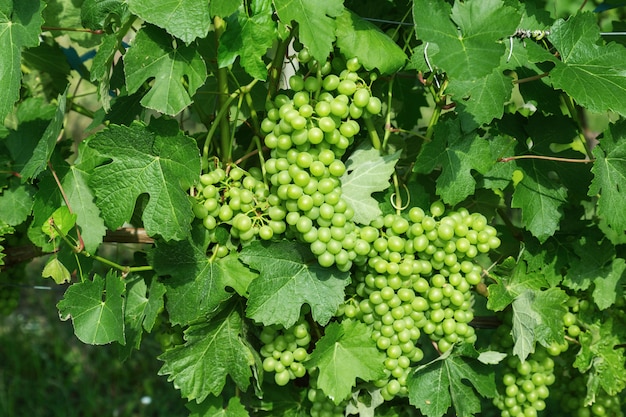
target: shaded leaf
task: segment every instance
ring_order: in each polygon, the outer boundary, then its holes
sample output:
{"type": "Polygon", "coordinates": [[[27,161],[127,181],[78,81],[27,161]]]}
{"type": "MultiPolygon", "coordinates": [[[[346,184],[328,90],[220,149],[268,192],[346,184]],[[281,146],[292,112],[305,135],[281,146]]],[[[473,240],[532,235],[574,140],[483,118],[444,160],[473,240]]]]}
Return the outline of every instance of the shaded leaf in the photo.
{"type": "Polygon", "coordinates": [[[343,13],[337,17],[336,22],[337,26],[336,30],[337,44],[342,54],[347,57],[358,57],[361,64],[368,70],[378,69],[383,74],[391,74],[403,67],[407,59],[406,55],[402,50],[393,40],[374,25],[362,19],[356,14],[345,8],[343,13]]]}

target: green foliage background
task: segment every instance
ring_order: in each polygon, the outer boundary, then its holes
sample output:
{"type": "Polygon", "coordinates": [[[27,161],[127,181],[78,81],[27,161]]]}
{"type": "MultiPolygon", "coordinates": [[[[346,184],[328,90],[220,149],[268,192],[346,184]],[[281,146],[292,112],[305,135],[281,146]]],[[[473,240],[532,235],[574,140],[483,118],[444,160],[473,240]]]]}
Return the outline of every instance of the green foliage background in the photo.
{"type": "MultiPolygon", "coordinates": [[[[310,385],[350,413],[364,415],[473,415],[493,412],[492,399],[502,394],[500,346],[490,342],[495,327],[510,320],[508,355],[524,361],[539,351],[565,345],[565,375],[582,375],[585,405],[590,407],[603,395],[620,398],[626,385],[626,325],[624,287],[626,264],[626,52],[622,37],[610,34],[624,29],[624,6],[618,2],[481,0],[345,1],[196,0],[157,2],[145,0],[0,0],[0,209],[0,287],[20,286],[16,266],[32,257],[46,256],[41,275],[68,289],[57,307],[61,320],[71,320],[77,338],[88,345],[118,344],[122,358],[143,354],[149,333],[175,332],[182,339],[163,347],[160,370],[187,401],[191,416],[308,415],[312,401],[305,392],[310,385]],[[422,343],[427,359],[410,373],[407,396],[383,403],[375,383],[383,371],[383,357],[365,324],[336,314],[352,301],[358,268],[325,267],[294,235],[247,243],[231,234],[233,223],[226,219],[210,237],[194,209],[202,175],[223,167],[265,170],[262,120],[272,110],[268,103],[287,90],[290,71],[308,71],[297,53],[303,49],[320,63],[356,57],[369,77],[368,89],[382,101],[382,115],[364,117],[354,143],[342,157],[348,171],[341,178],[341,193],[354,212],[353,222],[364,226],[389,213],[407,216],[412,206],[427,209],[437,200],[452,209],[479,213],[497,228],[501,247],[477,258],[483,280],[474,288],[477,340],[473,346],[459,343],[446,353],[422,343]],[[304,313],[313,327],[306,377],[285,389],[277,386],[263,370],[259,337],[264,327],[292,327],[304,313]],[[563,316],[575,310],[581,334],[564,329],[563,316]],[[122,262],[105,252],[112,241],[127,255],[122,262]],[[228,248],[227,256],[216,256],[220,246],[228,248]]],[[[15,305],[15,292],[7,292],[5,304],[7,314],[15,305]]]]}

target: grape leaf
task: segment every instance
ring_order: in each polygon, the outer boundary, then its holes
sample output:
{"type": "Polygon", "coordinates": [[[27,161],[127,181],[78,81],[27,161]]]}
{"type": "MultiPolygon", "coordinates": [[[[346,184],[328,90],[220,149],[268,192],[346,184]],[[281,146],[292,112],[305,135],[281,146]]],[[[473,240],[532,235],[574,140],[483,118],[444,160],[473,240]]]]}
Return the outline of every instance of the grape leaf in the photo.
{"type": "Polygon", "coordinates": [[[514,341],[513,354],[518,356],[522,361],[526,360],[527,356],[535,350],[535,341],[536,337],[535,328],[539,325],[540,319],[536,311],[531,307],[534,300],[534,293],[530,290],[526,290],[515,298],[512,304],[513,309],[512,322],[512,336],[514,341]]]}
{"type": "Polygon", "coordinates": [[[550,166],[546,161],[534,160],[519,160],[516,165],[524,174],[522,180],[516,185],[510,207],[521,209],[524,227],[532,233],[540,242],[544,242],[558,230],[562,212],[561,206],[567,202],[567,191],[564,186],[549,176],[550,166]]]}
{"type": "Polygon", "coordinates": [[[455,2],[453,7],[443,0],[416,0],[412,3],[416,34],[420,40],[437,45],[438,49],[428,48],[428,59],[432,65],[445,71],[451,79],[470,80],[488,75],[498,66],[505,51],[505,45],[499,40],[513,35],[522,17],[515,9],[505,5],[502,0],[477,0],[462,2],[455,2]]]}
{"type": "Polygon", "coordinates": [[[596,159],[592,168],[594,176],[589,191],[590,196],[600,194],[598,202],[598,214],[605,219],[611,228],[619,232],[626,230],[626,217],[623,209],[626,205],[626,122],[621,121],[606,131],[598,146],[594,147],[593,154],[596,159]]]}
{"type": "Polygon", "coordinates": [[[492,284],[488,287],[489,295],[487,303],[487,308],[493,311],[502,311],[519,295],[528,290],[538,290],[548,285],[543,274],[527,271],[527,266],[525,261],[516,262],[513,258],[509,257],[504,261],[492,272],[491,276],[496,280],[496,284],[492,284]]]}
{"type": "Polygon", "coordinates": [[[384,399],[381,393],[381,389],[367,390],[361,389],[361,390],[353,392],[349,401],[345,408],[346,415],[350,415],[357,414],[361,417],[376,417],[376,408],[384,403],[384,399]]]}
{"type": "Polygon", "coordinates": [[[588,373],[588,391],[585,400],[587,404],[593,403],[600,386],[611,396],[616,395],[626,388],[626,374],[624,370],[626,363],[626,357],[623,351],[623,346],[616,350],[616,346],[622,346],[626,336],[624,324],[612,317],[605,317],[592,324],[586,324],[586,331],[579,335],[579,340],[581,347],[574,362],[574,367],[584,373],[588,373]]]}
{"type": "Polygon", "coordinates": [[[342,54],[347,57],[358,57],[361,64],[368,70],[378,69],[383,74],[391,74],[403,67],[407,59],[406,55],[403,51],[393,40],[374,25],[362,19],[357,15],[346,8],[343,13],[337,17],[336,22],[337,26],[336,30],[337,44],[342,54]]]}
{"type": "Polygon", "coordinates": [[[21,81],[21,55],[23,48],[32,47],[39,45],[39,37],[43,20],[41,13],[45,6],[44,1],[32,0],[1,2],[0,7],[0,48],[3,52],[0,56],[0,96],[0,120],[4,120],[5,116],[13,109],[13,105],[18,100],[21,81]]]}
{"type": "Polygon", "coordinates": [[[338,404],[349,396],[358,378],[366,382],[384,377],[384,363],[385,355],[379,351],[371,337],[371,330],[363,323],[351,320],[344,320],[340,323],[330,323],[325,329],[325,334],[317,343],[305,365],[309,369],[318,368],[319,372],[316,385],[333,401],[338,404]]]}
{"type": "Polygon", "coordinates": [[[71,317],[76,336],[84,343],[91,344],[106,344],[116,341],[121,344],[125,344],[124,311],[124,302],[123,295],[125,291],[125,282],[113,272],[109,272],[104,279],[96,274],[92,281],[88,280],[71,285],[66,291],[63,298],[57,305],[61,319],[66,320],[71,317]]]}
{"type": "Polygon", "coordinates": [[[350,281],[348,272],[341,272],[335,268],[324,268],[315,262],[315,258],[307,247],[286,240],[278,242],[267,243],[256,241],[242,250],[240,258],[243,262],[261,273],[248,287],[249,293],[247,316],[266,325],[280,324],[287,328],[292,326],[299,318],[302,305],[307,302],[311,309],[313,319],[322,325],[326,325],[344,299],[344,288],[350,281]]]}
{"type": "MultiPolygon", "coordinates": [[[[93,161],[83,162],[83,159],[79,156],[74,165],[69,166],[67,173],[63,176],[61,181],[64,191],[73,213],[77,214],[76,224],[81,227],[81,236],[85,249],[92,254],[102,242],[103,238],[106,233],[106,228],[103,220],[100,215],[100,211],[94,200],[95,196],[88,184],[90,179],[90,175],[89,171],[94,168],[93,161]]],[[[88,147],[82,142],[79,146],[79,155],[81,155],[81,150],[88,147]]]]}
{"type": "Polygon", "coordinates": [[[248,417],[249,415],[246,409],[241,403],[240,398],[235,396],[229,398],[228,403],[224,409],[223,404],[223,398],[211,396],[200,403],[189,402],[185,405],[190,411],[189,417],[248,417]]]}
{"type": "Polygon", "coordinates": [[[277,13],[281,21],[288,25],[294,20],[298,25],[299,39],[305,47],[307,47],[314,58],[318,60],[323,61],[327,59],[332,49],[335,38],[335,31],[336,23],[333,18],[338,16],[344,11],[343,0],[319,0],[314,2],[303,0],[275,0],[274,2],[277,13]]]}
{"type": "Polygon", "coordinates": [[[45,130],[41,138],[35,147],[30,157],[26,162],[20,172],[23,183],[28,179],[37,177],[46,168],[62,129],[65,115],[66,105],[66,92],[58,97],[58,103],[55,114],[53,118],[45,130]]]}
{"type": "Polygon", "coordinates": [[[71,275],[65,266],[61,263],[57,257],[54,257],[49,259],[42,272],[42,277],[46,278],[49,277],[53,279],[55,283],[59,285],[71,281],[71,275]]]}
{"type": "Polygon", "coordinates": [[[186,238],[193,216],[190,203],[185,192],[196,180],[200,172],[200,160],[196,142],[179,131],[176,121],[164,121],[159,119],[146,126],[137,122],[128,127],[113,125],[93,136],[89,142],[89,147],[97,151],[104,157],[113,159],[110,163],[96,167],[91,175],[90,184],[97,198],[96,203],[102,212],[106,225],[113,229],[121,226],[131,218],[136,199],[145,192],[150,196],[142,217],[148,235],[160,235],[167,240],[186,238]]]}
{"type": "Polygon", "coordinates": [[[386,190],[389,186],[389,179],[400,156],[401,151],[382,156],[378,150],[366,145],[360,147],[353,152],[345,163],[346,171],[340,179],[342,192],[342,197],[354,211],[353,221],[357,223],[368,224],[382,213],[376,200],[370,195],[375,192],[386,190]]]}
{"type": "Polygon", "coordinates": [[[426,174],[432,172],[436,167],[441,167],[441,173],[437,179],[437,193],[446,204],[455,205],[475,192],[476,182],[470,171],[474,170],[484,174],[494,165],[495,161],[491,159],[491,150],[488,142],[474,133],[464,134],[461,129],[459,118],[441,120],[438,124],[432,141],[425,144],[417,158],[414,168],[415,172],[426,174]]]}
{"type": "Polygon", "coordinates": [[[464,130],[468,131],[478,127],[483,124],[489,123],[495,118],[501,118],[504,110],[504,105],[510,98],[513,87],[512,79],[504,75],[501,68],[497,67],[490,74],[476,79],[462,79],[451,82],[447,90],[455,101],[456,105],[456,110],[459,112],[464,130]]]}
{"type": "Polygon", "coordinates": [[[205,315],[214,313],[221,305],[234,294],[227,287],[234,288],[241,295],[245,296],[249,283],[257,276],[237,260],[237,255],[231,255],[220,259],[212,260],[206,256],[209,241],[206,230],[195,230],[191,238],[185,241],[165,243],[159,242],[150,256],[151,262],[157,272],[161,275],[171,275],[163,282],[167,288],[167,308],[172,324],[185,324],[205,315]]]}
{"type": "Polygon", "coordinates": [[[266,65],[262,58],[272,45],[275,38],[275,24],[272,19],[272,10],[271,3],[263,0],[258,0],[251,3],[252,12],[241,7],[239,11],[226,19],[226,30],[220,38],[218,50],[218,62],[220,68],[227,67],[233,64],[240,55],[242,67],[254,78],[264,80],[268,77],[266,65]]]}
{"type": "Polygon", "coordinates": [[[603,46],[600,42],[600,31],[596,21],[597,17],[592,13],[578,13],[567,21],[560,19],[552,26],[548,38],[559,52],[561,59],[550,73],[550,79],[554,87],[565,91],[582,106],[591,111],[600,113],[609,110],[626,116],[626,104],[623,98],[626,94],[626,49],[621,45],[612,42],[603,46]]]}
{"type": "Polygon", "coordinates": [[[201,402],[211,394],[219,397],[225,384],[228,374],[241,390],[245,391],[249,385],[249,380],[252,375],[251,368],[254,363],[254,358],[250,348],[243,342],[243,321],[241,307],[238,303],[233,303],[208,322],[193,325],[188,327],[184,334],[185,343],[167,351],[158,358],[165,362],[158,375],[168,375],[168,381],[173,382],[176,387],[181,390],[181,395],[191,401],[201,402]]]}
{"type": "Polygon", "coordinates": [[[512,334],[515,344],[512,352],[523,361],[535,350],[535,341],[545,346],[549,346],[553,342],[564,343],[563,324],[562,319],[567,310],[564,304],[568,299],[568,295],[559,288],[550,288],[546,290],[527,289],[516,296],[512,303],[513,314],[512,321],[512,334]]]}
{"type": "Polygon", "coordinates": [[[96,30],[100,29],[101,30],[109,29],[110,24],[118,19],[123,21],[125,14],[126,16],[128,6],[124,0],[84,0],[83,4],[80,7],[80,15],[81,21],[84,27],[96,30]]]}
{"type": "Polygon", "coordinates": [[[209,2],[205,0],[162,0],[157,3],[151,0],[127,0],[130,11],[140,17],[147,22],[163,28],[172,35],[182,40],[188,45],[197,38],[203,38],[207,36],[210,26],[211,17],[209,11],[209,2]]]}
{"type": "Polygon", "coordinates": [[[626,261],[621,258],[615,258],[607,268],[607,275],[599,277],[594,280],[594,289],[592,296],[594,301],[600,310],[604,310],[614,304],[618,296],[622,296],[621,280],[625,277],[624,273],[626,270],[626,261]]]}
{"type": "Polygon", "coordinates": [[[601,309],[605,309],[613,303],[620,292],[616,285],[623,273],[623,259],[615,257],[615,247],[606,239],[602,236],[584,235],[570,245],[573,252],[563,284],[574,291],[587,290],[593,282],[595,286],[593,293],[594,300],[601,309]]]}
{"type": "Polygon", "coordinates": [[[410,376],[408,381],[409,401],[412,405],[420,409],[423,414],[429,417],[443,417],[452,404],[455,409],[455,415],[462,417],[471,416],[481,411],[480,399],[477,394],[483,397],[492,398],[497,394],[494,375],[486,365],[471,357],[463,357],[452,350],[428,364],[421,366],[410,376]]]}
{"type": "Polygon", "coordinates": [[[167,292],[165,286],[154,277],[148,287],[146,280],[138,276],[131,276],[126,278],[126,293],[125,316],[126,338],[128,342],[128,348],[140,349],[141,337],[144,329],[150,333],[156,321],[157,316],[163,308],[164,304],[164,294],[167,292]]]}
{"type": "Polygon", "coordinates": [[[177,114],[192,103],[192,97],[199,87],[203,85],[207,77],[207,70],[204,60],[195,46],[176,45],[172,37],[159,28],[152,26],[147,26],[138,32],[132,45],[124,57],[124,68],[128,93],[133,94],[141,88],[147,80],[154,79],[151,88],[140,102],[146,107],[172,116],[177,114]]]}
{"type": "Polygon", "coordinates": [[[8,188],[4,189],[0,195],[0,213],[2,213],[2,222],[10,226],[16,226],[24,222],[31,213],[33,202],[33,197],[35,193],[35,189],[29,185],[20,184],[15,180],[10,180],[8,188]]]}
{"type": "Polygon", "coordinates": [[[224,0],[211,0],[209,5],[210,7],[210,14],[213,16],[227,17],[236,12],[239,6],[240,1],[224,0]]]}

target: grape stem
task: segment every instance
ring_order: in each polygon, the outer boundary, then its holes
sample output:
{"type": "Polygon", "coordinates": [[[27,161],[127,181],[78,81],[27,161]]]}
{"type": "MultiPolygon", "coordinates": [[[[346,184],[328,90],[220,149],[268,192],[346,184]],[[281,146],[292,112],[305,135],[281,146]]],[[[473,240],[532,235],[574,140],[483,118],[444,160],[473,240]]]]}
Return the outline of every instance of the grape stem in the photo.
{"type": "Polygon", "coordinates": [[[370,139],[372,142],[373,147],[378,150],[381,150],[382,147],[380,138],[371,117],[363,117],[370,139]]]}
{"type": "MultiPolygon", "coordinates": [[[[70,214],[74,214],[67,196],[64,189],[52,164],[49,160],[48,162],[48,167],[50,170],[61,193],[63,199],[67,207],[70,214]]],[[[75,227],[76,231],[78,240],[78,249],[80,250],[84,249],[84,242],[78,226],[75,227]]]]}
{"type": "Polygon", "coordinates": [[[133,267],[121,265],[98,255],[92,254],[84,249],[84,247],[76,246],[62,230],[57,226],[52,218],[48,220],[50,225],[62,239],[67,244],[72,247],[75,254],[80,254],[88,258],[91,258],[113,268],[120,270],[124,276],[125,276],[132,272],[149,271],[154,269],[150,265],[133,267]]]}

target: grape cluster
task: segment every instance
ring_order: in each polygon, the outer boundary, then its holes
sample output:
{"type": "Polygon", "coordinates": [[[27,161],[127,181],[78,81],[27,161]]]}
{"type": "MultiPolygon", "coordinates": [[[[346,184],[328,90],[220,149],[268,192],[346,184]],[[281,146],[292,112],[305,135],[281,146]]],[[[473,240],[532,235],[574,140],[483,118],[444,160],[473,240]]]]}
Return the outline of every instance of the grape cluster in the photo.
{"type": "Polygon", "coordinates": [[[342,271],[349,270],[357,254],[353,247],[356,240],[355,225],[352,221],[353,211],[342,197],[339,178],[345,173],[346,168],[341,158],[360,130],[358,119],[377,114],[381,111],[381,100],[371,95],[369,87],[358,74],[360,66],[357,59],[350,59],[339,75],[331,73],[331,66],[329,62],[321,66],[316,62],[309,65],[312,70],[307,76],[297,74],[288,79],[294,97],[280,94],[268,103],[267,117],[262,121],[261,128],[265,135],[264,143],[271,150],[270,157],[265,163],[265,169],[271,184],[270,203],[278,220],[284,221],[299,238],[308,244],[322,266],[336,265],[342,271]]]}
{"type": "Polygon", "coordinates": [[[550,393],[548,387],[554,383],[555,379],[553,360],[544,348],[539,348],[523,362],[516,356],[510,356],[505,363],[505,368],[502,378],[504,393],[494,399],[494,403],[501,411],[501,417],[519,416],[530,417],[535,416],[546,408],[546,400],[550,393]]]}
{"type": "Polygon", "coordinates": [[[612,396],[608,394],[601,387],[595,397],[594,403],[590,405],[585,405],[585,400],[587,392],[587,387],[585,379],[582,375],[577,375],[573,378],[569,377],[565,383],[560,385],[558,390],[555,394],[560,410],[570,416],[577,417],[603,417],[607,416],[614,417],[623,417],[622,404],[620,396],[612,396]]]}
{"type": "Polygon", "coordinates": [[[315,388],[313,382],[313,387],[309,388],[307,395],[308,399],[312,404],[310,410],[309,409],[311,417],[343,417],[345,414],[345,405],[341,404],[337,405],[328,397],[324,393],[321,389],[315,388]]]}
{"type": "Polygon", "coordinates": [[[15,268],[10,268],[0,273],[0,316],[8,316],[17,308],[20,297],[20,289],[18,285],[19,278],[19,274],[14,271],[15,268]]]}
{"type": "Polygon", "coordinates": [[[302,316],[297,323],[288,329],[285,329],[277,325],[264,327],[260,335],[260,339],[263,344],[260,350],[260,352],[263,357],[263,368],[265,372],[275,372],[274,378],[277,385],[282,386],[286,385],[289,381],[304,376],[306,372],[303,362],[308,358],[308,354],[307,349],[311,341],[308,322],[302,316]]]}
{"type": "MultiPolygon", "coordinates": [[[[197,187],[198,192],[193,203],[193,208],[195,216],[200,219],[208,231],[215,231],[219,224],[226,224],[230,226],[229,230],[231,236],[243,243],[250,241],[257,236],[264,240],[269,240],[275,235],[283,233],[286,228],[284,221],[278,219],[269,203],[270,197],[268,188],[262,180],[262,175],[259,169],[254,168],[247,172],[235,165],[231,165],[227,172],[223,169],[218,167],[200,177],[200,182],[197,187]]],[[[224,245],[218,245],[216,249],[218,258],[228,255],[228,248],[224,245]]]]}
{"type": "Polygon", "coordinates": [[[431,215],[427,215],[421,208],[415,207],[410,210],[407,218],[398,214],[390,214],[376,219],[367,226],[357,228],[355,251],[359,254],[354,261],[360,268],[354,275],[354,293],[339,310],[338,315],[359,320],[372,327],[372,336],[380,350],[386,353],[385,365],[387,377],[377,382],[385,399],[407,395],[406,381],[410,371],[425,356],[418,342],[421,334],[427,335],[441,352],[448,351],[458,341],[474,342],[476,337],[474,330],[469,324],[473,317],[471,287],[481,282],[481,268],[473,260],[477,255],[498,247],[500,242],[493,227],[487,225],[484,215],[470,213],[464,209],[444,215],[445,208],[441,202],[435,202],[430,209],[431,215]]]}

